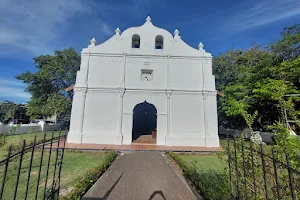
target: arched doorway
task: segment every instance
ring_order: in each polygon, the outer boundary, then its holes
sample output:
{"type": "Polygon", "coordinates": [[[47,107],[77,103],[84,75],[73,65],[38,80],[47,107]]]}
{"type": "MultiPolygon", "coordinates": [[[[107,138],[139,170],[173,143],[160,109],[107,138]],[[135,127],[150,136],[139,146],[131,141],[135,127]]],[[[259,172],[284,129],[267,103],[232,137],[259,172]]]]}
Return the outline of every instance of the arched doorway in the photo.
{"type": "Polygon", "coordinates": [[[157,118],[157,110],[154,105],[144,101],[145,102],[136,105],[133,110],[133,121],[132,138],[132,142],[135,143],[141,143],[156,144],[156,138],[157,118]]]}

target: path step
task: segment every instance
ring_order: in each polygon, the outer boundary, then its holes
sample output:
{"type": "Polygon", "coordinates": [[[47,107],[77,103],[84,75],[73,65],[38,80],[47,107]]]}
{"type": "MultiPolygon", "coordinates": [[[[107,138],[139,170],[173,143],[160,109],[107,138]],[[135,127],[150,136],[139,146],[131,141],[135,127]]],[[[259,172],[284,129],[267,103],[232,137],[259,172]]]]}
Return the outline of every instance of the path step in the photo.
{"type": "Polygon", "coordinates": [[[156,139],[152,138],[152,135],[141,135],[141,136],[132,142],[132,143],[136,143],[151,144],[156,144],[156,139]]]}

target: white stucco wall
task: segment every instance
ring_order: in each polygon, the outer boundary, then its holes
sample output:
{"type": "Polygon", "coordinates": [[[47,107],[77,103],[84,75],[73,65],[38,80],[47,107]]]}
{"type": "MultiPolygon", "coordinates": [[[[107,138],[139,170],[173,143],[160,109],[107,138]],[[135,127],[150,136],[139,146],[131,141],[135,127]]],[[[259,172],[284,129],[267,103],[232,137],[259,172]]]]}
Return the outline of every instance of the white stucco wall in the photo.
{"type": "Polygon", "coordinates": [[[202,43],[199,44],[199,49],[195,49],[186,44],[175,30],[174,36],[166,30],[154,26],[148,17],[146,21],[142,26],[130,28],[121,33],[117,29],[115,35],[102,44],[96,45],[93,39],[90,46],[82,50],[82,58],[80,70],[77,74],[72,110],[70,131],[68,137],[68,143],[127,144],[131,144],[132,138],[133,109],[136,105],[145,101],[154,105],[157,110],[157,145],[178,146],[196,146],[219,147],[218,133],[215,82],[212,72],[212,56],[203,49],[202,43]],[[155,38],[158,34],[164,37],[164,49],[155,49],[155,38]],[[142,70],[152,70],[152,78],[149,82],[141,80],[142,70]],[[136,33],[140,36],[140,48],[131,48],[132,37],[136,33]]]}

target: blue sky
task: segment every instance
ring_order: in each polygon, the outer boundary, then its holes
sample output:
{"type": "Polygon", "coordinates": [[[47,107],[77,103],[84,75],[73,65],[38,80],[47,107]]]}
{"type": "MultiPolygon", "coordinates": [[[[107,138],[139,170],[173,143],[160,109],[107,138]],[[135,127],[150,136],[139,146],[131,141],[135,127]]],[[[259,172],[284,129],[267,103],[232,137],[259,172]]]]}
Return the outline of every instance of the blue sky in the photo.
{"type": "Polygon", "coordinates": [[[114,35],[114,31],[118,26],[122,31],[129,27],[142,25],[149,14],[151,16],[153,24],[166,29],[172,33],[177,28],[180,32],[182,39],[192,46],[196,48],[200,41],[204,44],[204,48],[215,56],[230,49],[248,49],[255,42],[265,45],[278,39],[283,28],[300,22],[300,0],[246,0],[242,1],[236,0],[212,0],[208,1],[190,0],[183,1],[173,0],[74,0],[0,0],[0,101],[7,99],[19,102],[25,102],[29,100],[30,94],[24,92],[25,85],[13,77],[18,74],[25,71],[36,71],[32,58],[42,54],[52,54],[53,50],[73,47],[79,52],[88,45],[91,38],[95,37],[99,44],[114,35]]]}

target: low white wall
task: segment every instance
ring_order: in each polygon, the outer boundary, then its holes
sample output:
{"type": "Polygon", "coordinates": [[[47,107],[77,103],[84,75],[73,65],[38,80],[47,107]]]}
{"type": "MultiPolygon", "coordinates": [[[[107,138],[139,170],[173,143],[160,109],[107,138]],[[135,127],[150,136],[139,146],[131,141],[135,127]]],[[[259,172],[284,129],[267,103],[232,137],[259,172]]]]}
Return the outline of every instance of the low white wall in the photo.
{"type": "Polygon", "coordinates": [[[8,132],[8,131],[10,127],[11,126],[7,125],[0,124],[0,133],[4,133],[8,132]]]}
{"type": "Polygon", "coordinates": [[[63,123],[59,123],[57,124],[45,124],[44,126],[44,130],[42,131],[46,131],[59,130],[63,128],[63,123]]]}
{"type": "MultiPolygon", "coordinates": [[[[225,128],[222,126],[220,126],[219,129],[219,135],[225,137],[229,136],[230,137],[239,137],[243,131],[244,130],[234,129],[229,129],[225,128]]],[[[259,133],[262,138],[263,142],[269,143],[273,143],[272,137],[272,133],[268,132],[254,131],[254,133],[259,133]]],[[[244,138],[249,139],[250,139],[251,135],[251,134],[249,130],[250,129],[246,129],[245,133],[244,138]]]]}
{"type": "MultiPolygon", "coordinates": [[[[46,124],[40,123],[38,124],[22,124],[18,127],[14,133],[15,134],[19,134],[35,132],[49,131],[56,130],[60,130],[63,126],[63,124],[46,124]]],[[[10,125],[5,125],[1,124],[0,127],[0,133],[6,133],[13,127],[19,126],[14,124],[15,125],[8,124],[10,125]]]]}

